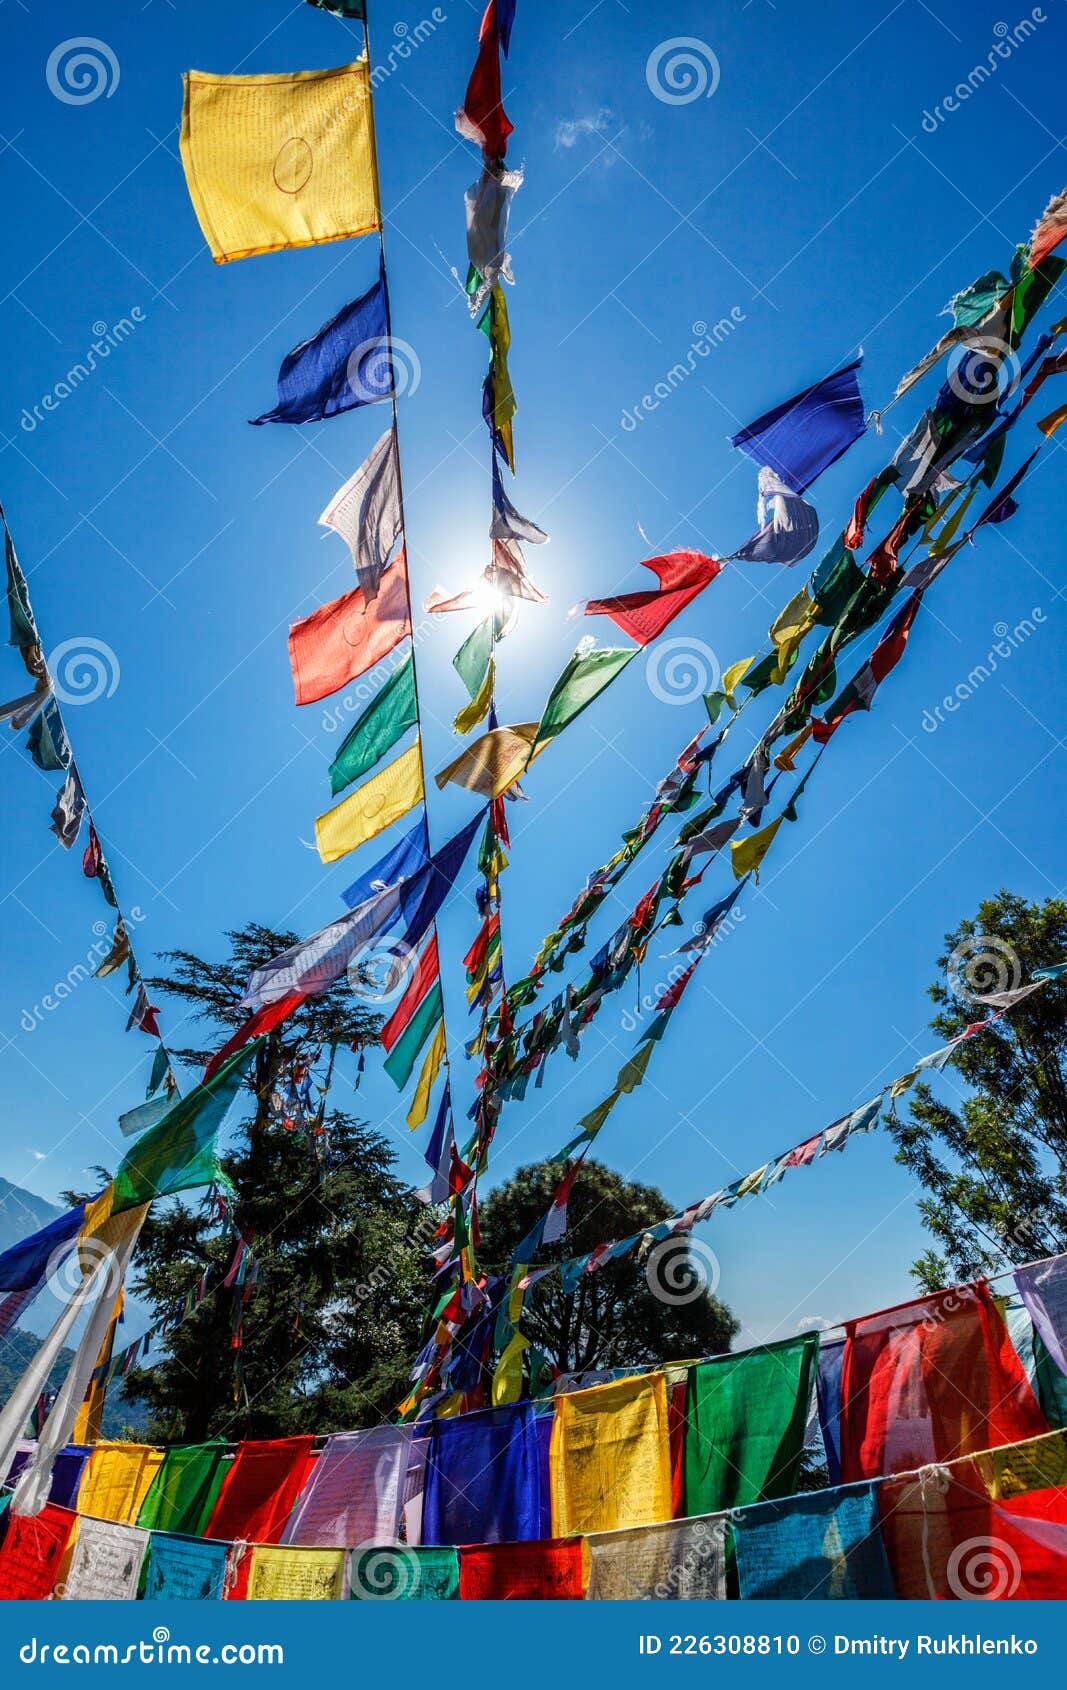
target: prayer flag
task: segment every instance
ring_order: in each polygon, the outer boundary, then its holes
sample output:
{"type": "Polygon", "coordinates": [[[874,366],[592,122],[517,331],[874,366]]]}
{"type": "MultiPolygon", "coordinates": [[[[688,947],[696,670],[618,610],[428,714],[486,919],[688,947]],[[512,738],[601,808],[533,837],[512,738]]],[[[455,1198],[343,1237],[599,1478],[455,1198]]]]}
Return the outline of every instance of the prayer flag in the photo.
{"type": "Polygon", "coordinates": [[[479,279],[470,296],[469,305],[472,315],[477,315],[493,287],[501,280],[511,285],[514,280],[507,243],[511,201],[523,182],[523,171],[507,171],[498,163],[484,165],[479,180],[468,188],[465,195],[468,259],[479,279]]]}
{"type": "Polygon", "coordinates": [[[145,1567],[144,1600],[222,1600],[230,1545],[152,1532],[145,1567]]]}
{"type": "Polygon", "coordinates": [[[636,655],[636,650],[628,648],[596,648],[585,650],[580,646],[556,682],[543,711],[530,757],[537,755],[544,745],[577,718],[621,672],[636,655]]]}
{"type": "Polygon", "coordinates": [[[416,959],[410,978],[396,1007],[381,1029],[380,1040],[387,1053],[391,1051],[396,1042],[411,1020],[426,994],[440,977],[437,936],[435,931],[421,955],[416,959]]]}
{"type": "Polygon", "coordinates": [[[442,789],[449,781],[488,799],[498,798],[514,784],[537,752],[533,749],[538,730],[537,722],[490,729],[435,775],[436,784],[442,789]]]}
{"type": "Polygon", "coordinates": [[[687,1521],[670,1521],[642,1528],[590,1535],[588,1542],[590,1565],[587,1600],[726,1600],[726,1516],[711,1516],[687,1521]]]}
{"type": "Polygon", "coordinates": [[[393,671],[368,707],[359,718],[344,740],[329,770],[332,791],[335,795],[370,771],[399,741],[407,731],[418,725],[418,710],[415,686],[413,654],[409,651],[393,671]]]}
{"type": "Polygon", "coordinates": [[[308,0],[312,4],[341,17],[365,21],[365,0],[308,0]]]}
{"type": "Polygon", "coordinates": [[[731,842],[731,866],[736,879],[740,880],[750,873],[754,873],[758,884],[760,867],[784,818],[778,817],[764,828],[748,835],[744,840],[731,842]]]}
{"type": "Polygon", "coordinates": [[[422,1536],[426,1544],[517,1543],[543,1538],[547,1529],[545,1479],[534,1405],[526,1403],[491,1409],[449,1420],[431,1422],[422,1536]]]}
{"type": "Polygon", "coordinates": [[[321,859],[326,863],[335,861],[377,835],[409,812],[424,796],[420,741],[416,741],[412,746],[335,807],[315,820],[316,841],[321,859]]]}
{"type": "Polygon", "coordinates": [[[148,1530],[200,1537],[212,1511],[228,1467],[227,1444],[220,1442],[173,1446],[167,1450],[136,1518],[138,1526],[148,1530]]]}
{"type": "Polygon", "coordinates": [[[86,808],[86,801],[76,766],[72,759],[65,780],[57,799],[51,817],[51,828],[62,846],[68,850],[75,845],[86,808]]]}
{"type": "Polygon", "coordinates": [[[383,660],[411,632],[406,555],[403,546],[380,580],[380,592],[370,600],[360,586],[336,599],[291,626],[288,644],[297,705],[307,705],[330,695],[383,660]]]}
{"type": "MultiPolygon", "coordinates": [[[[220,1050],[214,1054],[205,1067],[203,1079],[210,1080],[229,1056],[241,1049],[254,1038],[277,1027],[305,1001],[306,994],[302,991],[294,991],[263,1004],[232,1036],[220,1050]]],[[[120,1125],[127,1118],[120,1116],[120,1125]]]]}
{"type": "Polygon", "coordinates": [[[774,408],[731,438],[731,444],[762,466],[768,466],[793,493],[802,494],[818,475],[841,456],[865,430],[864,406],[857,381],[861,357],[774,408]]]}
{"type": "Polygon", "coordinates": [[[426,818],[424,813],[407,834],[384,856],[341,894],[343,901],[351,908],[365,902],[377,892],[400,881],[412,879],[429,862],[429,853],[426,818]]]}
{"type": "Polygon", "coordinates": [[[121,1162],[113,1179],[112,1215],[195,1186],[212,1184],[221,1177],[216,1148],[217,1133],[259,1048],[253,1044],[228,1059],[209,1080],[202,1082],[174,1105],[160,1122],[136,1141],[121,1162]]]}
{"type": "Polygon", "coordinates": [[[659,581],[659,588],[587,601],[583,611],[587,615],[606,614],[642,647],[657,638],[675,617],[714,579],[724,566],[724,560],[690,551],[677,551],[672,553],[644,560],[641,566],[652,571],[659,581]]]}
{"type": "Polygon", "coordinates": [[[339,1600],[343,1593],[346,1557],[344,1549],[272,1547],[259,1544],[252,1548],[246,1594],[248,1600],[339,1600]]]}
{"type": "Polygon", "coordinates": [[[0,1600],[45,1600],[51,1597],[78,1516],[49,1502],[37,1515],[10,1514],[4,1522],[4,1532],[0,1550],[0,1600]]]}
{"type": "Polygon", "coordinates": [[[332,1435],[312,1467],[311,1474],[283,1534],[283,1543],[308,1547],[349,1547],[396,1539],[405,1497],[405,1487],[415,1432],[413,1427],[384,1425],[370,1429],[332,1435]]]}
{"type": "Polygon", "coordinates": [[[406,1117],[409,1128],[414,1131],[424,1122],[428,1111],[431,1092],[446,1052],[446,1036],[445,1023],[441,1018],[425,1056],[411,1104],[406,1117]]]}
{"type": "Polygon", "coordinates": [[[393,357],[389,329],[389,306],[384,267],[376,283],[367,293],[347,305],[319,329],[316,334],[290,351],[282,361],[277,380],[278,403],[273,410],[249,421],[255,426],[274,422],[296,424],[323,420],[355,408],[389,398],[394,389],[393,357]]]}
{"type": "Polygon", "coordinates": [[[792,1494],[796,1489],[818,1347],[817,1333],[799,1339],[705,1362],[689,1369],[686,1405],[685,1466],[685,1513],[702,1514],[792,1494]]]}
{"type": "Polygon", "coordinates": [[[792,566],[812,550],[818,539],[819,525],[816,509],[796,493],[768,467],[760,469],[758,480],[759,498],[757,510],[758,532],[731,556],[739,560],[792,566]]]}
{"type": "Polygon", "coordinates": [[[459,1600],[459,1552],[453,1547],[423,1547],[405,1543],[394,1546],[386,1544],[353,1553],[350,1597],[363,1600],[459,1600]]]}
{"type": "Polygon", "coordinates": [[[91,1515],[100,1519],[131,1524],[136,1521],[142,1505],[161,1467],[164,1458],[163,1451],[147,1445],[116,1443],[98,1443],[93,1447],[81,1479],[77,1497],[79,1515],[91,1515]]]}
{"type": "Polygon", "coordinates": [[[405,926],[404,940],[409,947],[416,948],[421,944],[449,892],[452,888],[469,851],[472,841],[482,825],[485,812],[478,812],[461,830],[432,856],[425,870],[401,889],[401,913],[405,926]]]}
{"type": "Polygon", "coordinates": [[[506,153],[508,137],[514,129],[503,108],[502,97],[500,55],[500,40],[496,0],[489,0],[480,25],[478,54],[461,108],[456,112],[455,123],[458,133],[481,147],[487,162],[503,158],[506,153]]]}
{"type": "Polygon", "coordinates": [[[180,148],[188,189],[201,227],[216,263],[273,250],[353,237],[380,228],[371,94],[367,61],[324,70],[273,75],[228,76],[192,71],[186,73],[180,148]]]}
{"type": "Polygon", "coordinates": [[[440,981],[434,983],[385,1061],[384,1068],[399,1090],[403,1089],[410,1077],[419,1054],[443,1017],[443,1002],[440,981]]]}
{"type": "Polygon", "coordinates": [[[256,1011],[298,993],[304,996],[316,996],[328,991],[339,979],[359,953],[391,926],[401,906],[401,884],[397,883],[376,892],[343,916],[253,971],[246,988],[241,1007],[256,1011]]]}
{"type": "Polygon", "coordinates": [[[278,1544],[293,1506],[312,1470],[314,1436],[304,1436],[240,1443],[204,1532],[206,1537],[226,1541],[244,1540],[262,1544],[278,1544]]]}
{"type": "Polygon", "coordinates": [[[142,1565],[149,1541],[149,1533],[132,1526],[98,1518],[80,1517],[74,1546],[63,1583],[63,1598],[67,1600],[136,1600],[142,1565]]]}
{"type": "Polygon", "coordinates": [[[1029,266],[1030,270],[1036,269],[1060,243],[1067,234],[1067,188],[1052,197],[1035,226],[1030,239],[1029,266]]]}
{"type": "Polygon", "coordinates": [[[844,1489],[825,1490],[736,1511],[732,1517],[741,1599],[802,1600],[815,1599],[892,1600],[897,1595],[881,1538],[876,1488],[866,1484],[844,1489]]]}
{"type": "Polygon", "coordinates": [[[511,502],[504,489],[497,452],[491,452],[492,461],[492,516],[490,528],[490,539],[535,544],[545,543],[549,536],[534,523],[520,514],[511,502]]]}
{"type": "Polygon", "coordinates": [[[319,518],[320,525],[331,528],[343,538],[349,546],[367,604],[377,597],[379,584],[393,547],[402,532],[398,463],[395,433],[391,425],[380,438],[362,465],[337,493],[319,518]]]}
{"type": "Polygon", "coordinates": [[[565,1394],[556,1399],[551,1445],[552,1527],[557,1536],[619,1529],[662,1521],[671,1515],[671,1477],[665,1376],[660,1372],[565,1394]]]}

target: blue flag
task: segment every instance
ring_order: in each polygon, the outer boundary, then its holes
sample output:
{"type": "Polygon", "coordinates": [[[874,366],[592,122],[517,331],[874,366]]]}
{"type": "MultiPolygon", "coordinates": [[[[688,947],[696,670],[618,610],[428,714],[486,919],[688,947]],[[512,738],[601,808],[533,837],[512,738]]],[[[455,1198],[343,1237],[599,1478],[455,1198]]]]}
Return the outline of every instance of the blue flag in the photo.
{"type": "Polygon", "coordinates": [[[278,377],[278,404],[275,409],[251,421],[257,426],[269,422],[301,423],[322,420],[360,406],[389,398],[395,386],[390,341],[388,296],[383,265],[374,286],[323,326],[315,336],[297,346],[284,359],[278,377]]]}
{"type": "Polygon", "coordinates": [[[435,919],[461,868],[476,834],[484,823],[485,811],[480,809],[468,824],[433,855],[426,867],[402,892],[400,908],[406,924],[405,943],[413,949],[418,947],[435,919]]]}
{"type": "Polygon", "coordinates": [[[786,401],[732,437],[730,443],[761,465],[770,467],[792,492],[801,493],[861,435],[865,428],[864,407],[857,376],[862,359],[857,360],[786,401]]]}
{"type": "Polygon", "coordinates": [[[349,908],[356,908],[383,887],[393,885],[402,878],[411,879],[430,862],[425,812],[415,824],[388,853],[367,869],[363,875],[340,895],[349,908]]]}

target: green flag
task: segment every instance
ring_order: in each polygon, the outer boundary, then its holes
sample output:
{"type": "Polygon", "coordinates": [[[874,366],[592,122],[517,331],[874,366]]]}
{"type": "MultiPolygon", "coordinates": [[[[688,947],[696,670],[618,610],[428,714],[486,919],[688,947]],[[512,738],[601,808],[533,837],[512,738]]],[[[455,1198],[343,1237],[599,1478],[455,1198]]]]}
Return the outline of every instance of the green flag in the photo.
{"type": "Polygon", "coordinates": [[[494,642],[493,619],[488,617],[477,625],[458,650],[453,659],[453,665],[465,685],[472,700],[477,697],[487,674],[494,642]]]}
{"type": "Polygon", "coordinates": [[[198,1537],[202,1535],[229,1466],[228,1455],[229,1446],[223,1439],[211,1443],[173,1447],[167,1450],[162,1463],[153,1480],[138,1515],[137,1524],[140,1528],[198,1537]]]}
{"type": "Polygon", "coordinates": [[[439,980],[427,994],[391,1051],[383,1067],[399,1090],[403,1089],[411,1075],[416,1060],[427,1040],[443,1016],[443,1002],[439,980]]]}
{"type": "Polygon", "coordinates": [[[365,21],[365,0],[309,0],[310,3],[320,8],[331,12],[340,17],[361,21],[365,21]]]}
{"type": "Polygon", "coordinates": [[[113,1181],[113,1214],[192,1187],[212,1184],[222,1177],[217,1158],[217,1133],[238,1092],[243,1078],[262,1045],[262,1036],[228,1059],[211,1077],[178,1101],[159,1122],[136,1141],[120,1165],[113,1181]]]}
{"type": "Polygon", "coordinates": [[[531,757],[548,741],[557,735],[590,705],[636,655],[640,647],[624,648],[595,648],[586,652],[576,651],[553,688],[542,715],[531,757]]]}
{"type": "Polygon", "coordinates": [[[688,1375],[684,1456],[684,1514],[697,1516],[795,1493],[818,1347],[818,1334],[812,1333],[798,1339],[693,1366],[688,1375]]]}
{"type": "Polygon", "coordinates": [[[406,732],[418,724],[413,654],[409,652],[359,718],[343,742],[330,768],[331,792],[336,795],[371,770],[384,755],[396,745],[406,732]]]}

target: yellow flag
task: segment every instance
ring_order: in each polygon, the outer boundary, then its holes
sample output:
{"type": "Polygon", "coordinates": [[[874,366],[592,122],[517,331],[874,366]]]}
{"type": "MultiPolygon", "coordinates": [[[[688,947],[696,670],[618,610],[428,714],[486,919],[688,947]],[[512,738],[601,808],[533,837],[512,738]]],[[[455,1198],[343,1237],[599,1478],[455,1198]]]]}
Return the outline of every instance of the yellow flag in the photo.
{"type": "Polygon", "coordinates": [[[814,623],[813,611],[815,607],[806,589],[801,589],[785,607],[772,624],[769,631],[778,659],[774,679],[779,684],[784,680],[794,652],[814,623]]]}
{"type": "Polygon", "coordinates": [[[1064,404],[1039,421],[1037,425],[1041,433],[1047,438],[1051,436],[1067,418],[1067,404],[1064,404]]]}
{"type": "Polygon", "coordinates": [[[736,1193],[737,1198],[746,1196],[757,1190],[770,1165],[768,1162],[752,1172],[741,1181],[736,1193]]]}
{"type": "Polygon", "coordinates": [[[343,1549],[256,1545],[252,1548],[247,1594],[248,1600],[339,1600],[343,1591],[346,1553],[343,1549]]]}
{"type": "Polygon", "coordinates": [[[751,655],[734,663],[722,674],[721,689],[725,694],[732,710],[735,706],[733,692],[755,659],[751,655]]]}
{"type": "Polygon", "coordinates": [[[490,659],[484,680],[476,696],[455,718],[453,728],[457,734],[464,735],[472,731],[483,719],[489,711],[495,691],[495,659],[490,659]]]}
{"type": "Polygon", "coordinates": [[[163,1461],[163,1451],[152,1446],[115,1442],[97,1444],[84,1466],[77,1494],[76,1506],[79,1513],[128,1524],[135,1522],[150,1487],[163,1461]]]}
{"type": "Polygon", "coordinates": [[[757,883],[759,878],[759,868],[784,818],[779,817],[765,827],[751,834],[739,842],[735,841],[731,843],[731,861],[735,878],[739,880],[751,871],[755,871],[757,883]]]}
{"type": "Polygon", "coordinates": [[[795,758],[813,732],[813,726],[809,723],[794,737],[784,749],[775,756],[774,764],[777,769],[784,771],[793,772],[795,768],[795,758]]]}
{"type": "Polygon", "coordinates": [[[450,781],[489,799],[498,797],[519,778],[531,758],[530,749],[536,738],[539,722],[493,728],[467,748],[450,764],[436,774],[435,779],[439,789],[450,781]]]}
{"type": "Polygon", "coordinates": [[[492,1382],[492,1403],[495,1407],[519,1401],[522,1392],[523,1372],[522,1358],[529,1341],[516,1329],[501,1355],[492,1382]]]}
{"type": "Polygon", "coordinates": [[[425,1056],[413,1099],[406,1118],[410,1129],[415,1130],[426,1119],[431,1091],[445,1053],[445,1024],[442,1017],[425,1056]]]}
{"type": "Polygon", "coordinates": [[[326,863],[333,862],[375,836],[403,816],[424,797],[420,743],[418,737],[414,744],[398,758],[358,788],[347,798],[317,819],[315,825],[316,841],[321,859],[326,863]]]}
{"type": "Polygon", "coordinates": [[[328,70],[272,75],[226,76],[194,71],[186,73],[180,148],[190,198],[216,263],[268,251],[354,237],[380,227],[371,91],[366,60],[328,70]]]}

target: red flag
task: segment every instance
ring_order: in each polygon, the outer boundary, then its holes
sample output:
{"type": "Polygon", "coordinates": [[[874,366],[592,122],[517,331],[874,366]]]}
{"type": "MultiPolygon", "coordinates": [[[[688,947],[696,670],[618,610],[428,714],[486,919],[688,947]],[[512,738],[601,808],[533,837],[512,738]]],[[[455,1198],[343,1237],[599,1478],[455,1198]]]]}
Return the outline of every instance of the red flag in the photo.
{"type": "Polygon", "coordinates": [[[381,579],[378,597],[369,605],[360,586],[330,602],[290,628],[289,651],[297,705],[306,705],[330,695],[382,660],[410,631],[406,554],[403,548],[381,579]]]}
{"type": "Polygon", "coordinates": [[[850,550],[857,550],[863,545],[864,531],[870,508],[872,497],[878,487],[881,476],[876,474],[858,496],[853,512],[843,536],[843,543],[850,550]]]}
{"type": "Polygon", "coordinates": [[[644,646],[659,635],[668,625],[721,571],[725,560],[690,551],[678,551],[642,561],[642,566],[652,571],[661,583],[658,588],[589,601],[585,607],[585,615],[606,614],[639,644],[644,646]]]}
{"type": "Polygon", "coordinates": [[[94,825],[90,819],[88,843],[83,854],[82,865],[83,874],[88,878],[93,878],[97,876],[102,858],[102,850],[99,838],[94,825]]]}
{"type": "Polygon", "coordinates": [[[227,1058],[256,1037],[277,1027],[305,1000],[305,993],[294,992],[260,1009],[239,1028],[219,1051],[212,1056],[204,1070],[203,1081],[209,1080],[227,1058]]]}
{"type": "Polygon", "coordinates": [[[481,146],[487,159],[503,158],[506,154],[508,137],[514,129],[503,109],[502,97],[499,32],[495,0],[489,0],[480,28],[478,54],[461,110],[456,113],[455,121],[457,132],[481,146]]]}
{"type": "Polygon", "coordinates": [[[379,1039],[388,1054],[411,1020],[427,992],[439,978],[439,962],[436,930],[434,930],[427,945],[418,959],[402,996],[392,1014],[382,1028],[379,1039]]]}
{"type": "Polygon", "coordinates": [[[922,592],[915,592],[904,608],[893,620],[882,639],[874,649],[868,662],[836,701],[841,707],[827,720],[814,720],[813,737],[817,744],[825,744],[843,719],[858,709],[868,709],[876,689],[901,658],[922,599],[922,592]]]}
{"type": "Polygon", "coordinates": [[[656,1011],[672,1009],[677,1005],[687,985],[701,958],[698,956],[697,960],[690,964],[676,982],[669,987],[661,996],[655,1006],[656,1011]]]}
{"type": "Polygon", "coordinates": [[[1048,256],[1067,234],[1067,189],[1052,197],[1031,235],[1030,246],[1029,269],[1033,270],[1048,256]]]}

